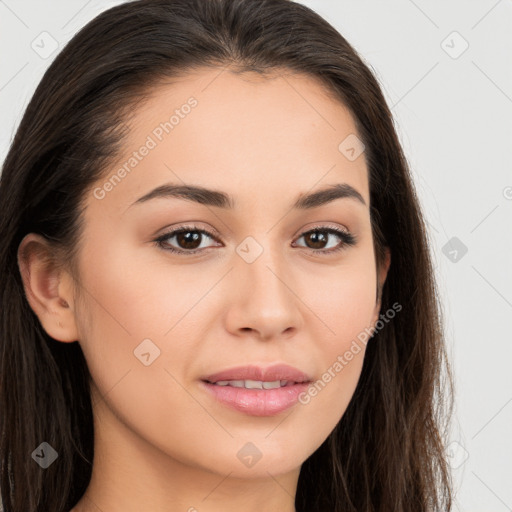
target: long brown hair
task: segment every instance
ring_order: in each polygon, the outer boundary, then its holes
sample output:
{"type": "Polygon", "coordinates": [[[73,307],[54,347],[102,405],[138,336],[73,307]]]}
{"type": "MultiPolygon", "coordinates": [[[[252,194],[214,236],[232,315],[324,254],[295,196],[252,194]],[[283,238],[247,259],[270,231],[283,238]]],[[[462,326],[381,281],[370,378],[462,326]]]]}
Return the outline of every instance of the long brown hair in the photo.
{"type": "Polygon", "coordinates": [[[5,512],[50,511],[66,512],[78,502],[90,480],[93,457],[93,428],[88,369],[79,343],[60,343],[47,335],[26,300],[17,263],[17,247],[29,231],[43,235],[73,263],[82,233],[81,214],[85,195],[119,154],[125,132],[121,129],[133,107],[161,81],[201,66],[227,67],[235,72],[287,70],[312,76],[351,111],[363,144],[369,174],[371,219],[377,265],[381,264],[385,244],[391,249],[392,261],[382,293],[382,312],[399,303],[403,310],[369,340],[359,383],[345,414],[324,443],[302,464],[296,498],[297,512],[396,512],[449,511],[452,505],[451,477],[443,449],[453,405],[453,381],[443,337],[442,324],[425,224],[389,109],[375,77],[348,42],[334,28],[311,9],[289,0],[141,0],[121,4],[100,14],[77,33],[47,69],[26,110],[4,162],[0,185],[0,330],[0,487],[5,512]],[[31,460],[31,453],[45,440],[58,452],[58,462],[43,470],[31,460]]]}

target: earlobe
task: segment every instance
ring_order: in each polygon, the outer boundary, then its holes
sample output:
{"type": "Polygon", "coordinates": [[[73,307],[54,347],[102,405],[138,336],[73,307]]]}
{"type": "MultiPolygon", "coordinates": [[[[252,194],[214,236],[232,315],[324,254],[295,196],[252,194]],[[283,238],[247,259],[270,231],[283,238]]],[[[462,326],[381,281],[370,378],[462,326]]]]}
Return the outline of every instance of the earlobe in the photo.
{"type": "Polygon", "coordinates": [[[42,236],[34,233],[29,233],[23,239],[18,248],[18,265],[23,283],[25,294],[30,305],[47,334],[56,340],[64,342],[71,342],[76,341],[78,337],[73,305],[73,282],[70,274],[58,265],[56,255],[49,241],[42,236]]]}

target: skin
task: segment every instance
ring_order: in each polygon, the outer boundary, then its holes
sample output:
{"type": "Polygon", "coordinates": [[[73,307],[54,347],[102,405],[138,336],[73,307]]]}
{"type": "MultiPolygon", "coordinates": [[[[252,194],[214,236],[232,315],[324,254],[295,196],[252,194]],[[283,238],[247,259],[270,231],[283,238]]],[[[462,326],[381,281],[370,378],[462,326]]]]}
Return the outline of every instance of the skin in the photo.
{"type": "MultiPolygon", "coordinates": [[[[352,162],[337,149],[341,141],[357,131],[351,114],[341,103],[329,97],[314,78],[289,73],[265,78],[252,74],[237,75],[228,70],[200,68],[169,84],[158,86],[129,122],[131,130],[120,159],[95,186],[101,186],[170,114],[193,96],[199,102],[126,177],[100,200],[88,191],[84,215],[85,229],[77,262],[77,275],[44,261],[53,251],[40,236],[29,233],[20,246],[19,263],[28,300],[48,334],[59,341],[80,343],[90,369],[95,431],[95,455],[91,484],[73,512],[151,510],[157,512],[293,511],[300,465],[322,444],[344,414],[360,376],[366,346],[306,405],[300,404],[274,416],[256,417],[233,410],[217,402],[198,385],[202,377],[237,365],[287,363],[318,379],[348,349],[357,335],[377,322],[381,306],[376,299],[377,280],[384,284],[390,260],[376,270],[370,221],[368,177],[364,154],[352,162]],[[231,194],[237,205],[232,211],[179,198],[159,198],[132,205],[140,197],[158,186],[169,183],[201,185],[231,194]],[[186,223],[215,232],[218,240],[203,235],[200,254],[172,254],[154,243],[158,236],[186,223]],[[338,183],[347,183],[361,193],[366,205],[352,198],[342,198],[310,210],[293,210],[291,206],[300,195],[338,183]],[[357,237],[356,245],[328,254],[328,250],[344,242],[330,233],[323,246],[302,235],[309,230],[326,226],[345,229],[357,237]],[[133,352],[148,337],[160,349],[160,356],[146,367],[133,352]],[[248,264],[235,250],[250,235],[264,250],[254,262],[248,264]],[[251,468],[241,462],[236,453],[250,441],[263,455],[251,468]]],[[[188,250],[176,237],[167,239],[167,245],[188,250]]]]}

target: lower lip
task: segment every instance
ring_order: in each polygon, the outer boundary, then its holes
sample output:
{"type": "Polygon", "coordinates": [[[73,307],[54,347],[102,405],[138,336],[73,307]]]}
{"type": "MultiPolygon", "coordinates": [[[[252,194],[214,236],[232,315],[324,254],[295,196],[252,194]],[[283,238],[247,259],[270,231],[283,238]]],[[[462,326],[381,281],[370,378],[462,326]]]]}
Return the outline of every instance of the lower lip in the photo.
{"type": "Polygon", "coordinates": [[[202,381],[202,385],[211,393],[215,396],[218,401],[239,411],[254,416],[270,416],[278,414],[294,405],[298,400],[298,396],[308,388],[309,383],[299,383],[289,386],[272,389],[250,389],[233,387],[228,385],[224,386],[217,385],[202,381]]]}

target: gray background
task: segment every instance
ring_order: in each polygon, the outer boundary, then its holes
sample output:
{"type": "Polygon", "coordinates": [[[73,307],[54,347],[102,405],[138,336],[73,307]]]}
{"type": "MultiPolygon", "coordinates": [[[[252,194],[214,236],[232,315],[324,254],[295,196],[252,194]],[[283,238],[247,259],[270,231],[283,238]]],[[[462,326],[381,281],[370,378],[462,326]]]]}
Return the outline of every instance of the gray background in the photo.
{"type": "MultiPolygon", "coordinates": [[[[302,0],[336,27],[358,51],[376,74],[395,116],[398,131],[412,170],[419,195],[429,224],[432,247],[445,314],[447,338],[456,378],[456,413],[448,453],[458,490],[456,511],[481,512],[512,510],[512,371],[512,270],[512,0],[455,1],[397,0],[302,0]]],[[[101,11],[122,1],[70,0],[35,1],[0,0],[0,114],[0,161],[4,160],[11,139],[37,83],[55,55],[77,30],[101,11]]]]}

